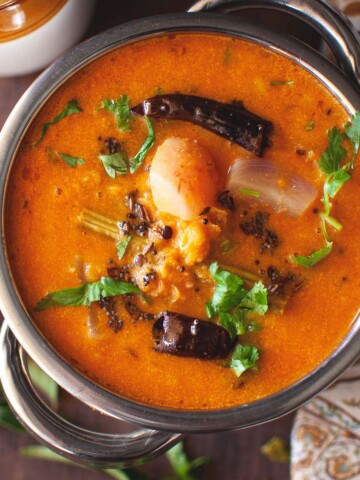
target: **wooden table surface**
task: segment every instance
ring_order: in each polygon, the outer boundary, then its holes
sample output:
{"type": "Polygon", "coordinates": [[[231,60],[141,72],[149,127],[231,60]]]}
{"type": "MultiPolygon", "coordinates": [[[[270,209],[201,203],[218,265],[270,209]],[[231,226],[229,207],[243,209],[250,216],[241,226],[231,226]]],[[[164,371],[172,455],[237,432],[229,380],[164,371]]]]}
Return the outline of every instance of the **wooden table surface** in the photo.
{"type": "MultiPolygon", "coordinates": [[[[199,480],[285,480],[289,478],[289,466],[271,462],[260,453],[260,447],[273,436],[279,436],[288,440],[294,415],[290,414],[278,420],[260,426],[245,430],[214,434],[188,436],[185,443],[189,456],[206,455],[211,458],[211,463],[203,468],[198,475],[199,480]]],[[[19,447],[35,443],[28,435],[13,433],[0,429],[0,478],[6,480],[63,480],[71,478],[73,480],[93,480],[106,478],[103,474],[90,472],[70,467],[22,458],[18,454],[19,447]]],[[[93,35],[117,24],[143,16],[162,13],[183,11],[191,5],[192,0],[100,0],[94,18],[86,36],[93,35]]],[[[61,408],[63,413],[85,426],[104,431],[121,431],[125,426],[114,424],[113,420],[97,414],[62,392],[61,397],[61,408]]],[[[13,107],[21,95],[35,78],[36,73],[22,77],[0,79],[0,129],[13,107]]],[[[162,457],[145,466],[144,470],[152,475],[156,479],[169,472],[167,461],[162,457]]],[[[293,28],[291,21],[281,22],[281,27],[293,28]]],[[[279,21],[267,15],[266,21],[279,21]]]]}

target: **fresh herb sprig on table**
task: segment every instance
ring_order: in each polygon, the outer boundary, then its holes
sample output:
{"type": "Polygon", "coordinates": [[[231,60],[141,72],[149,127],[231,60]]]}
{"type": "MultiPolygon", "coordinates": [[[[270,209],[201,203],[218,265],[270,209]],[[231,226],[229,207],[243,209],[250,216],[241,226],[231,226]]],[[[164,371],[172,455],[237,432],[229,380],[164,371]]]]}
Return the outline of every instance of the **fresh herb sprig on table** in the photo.
{"type": "MultiPolygon", "coordinates": [[[[122,469],[118,468],[112,468],[98,469],[85,466],[74,462],[57,454],[45,446],[37,445],[31,445],[20,449],[20,454],[26,457],[53,462],[80,468],[92,471],[97,471],[117,480],[155,480],[150,476],[144,472],[135,468],[122,469]]],[[[208,457],[198,457],[193,460],[189,460],[185,452],[183,442],[180,442],[167,451],[165,455],[171,465],[173,472],[171,475],[163,476],[158,480],[197,480],[193,472],[203,465],[209,463],[208,457]]]]}
{"type": "Polygon", "coordinates": [[[294,256],[293,261],[298,264],[310,268],[326,257],[332,251],[333,245],[327,230],[328,225],[339,231],[343,228],[340,222],[330,215],[332,205],[331,201],[351,177],[350,173],[354,166],[354,161],[359,150],[360,138],[360,112],[356,112],[351,118],[345,127],[345,132],[341,132],[337,127],[333,127],[328,133],[328,146],[321,156],[319,163],[319,167],[323,173],[327,174],[324,184],[322,202],[324,206],[324,211],[320,213],[321,229],[326,243],[324,247],[314,252],[308,256],[294,256]],[[347,152],[342,145],[346,137],[352,145],[352,152],[350,161],[343,163],[347,156],[347,152]]]}
{"type": "MultiPolygon", "coordinates": [[[[20,449],[19,453],[25,457],[41,460],[48,461],[101,473],[117,480],[155,480],[146,473],[135,468],[122,469],[118,468],[98,469],[85,466],[74,462],[57,454],[45,446],[39,445],[30,445],[20,449]]],[[[190,461],[185,452],[183,442],[179,442],[165,454],[172,468],[173,472],[170,476],[163,476],[159,480],[197,480],[193,473],[196,469],[209,462],[208,457],[199,457],[190,461]]],[[[31,378],[34,384],[56,410],[59,402],[59,390],[57,384],[49,377],[31,360],[29,360],[29,369],[31,378]]],[[[25,429],[22,426],[17,420],[5,401],[0,399],[0,426],[15,432],[26,433],[25,429]]]]}
{"type": "Polygon", "coordinates": [[[101,297],[109,297],[131,293],[140,295],[145,299],[144,295],[138,287],[132,283],[124,282],[108,277],[101,277],[100,281],[86,283],[78,287],[64,289],[48,293],[45,297],[38,302],[35,308],[36,311],[39,311],[54,307],[63,306],[89,306],[92,302],[99,301],[101,297]]]}
{"type": "Polygon", "coordinates": [[[77,113],[82,112],[82,110],[80,106],[79,105],[78,100],[74,99],[69,102],[66,105],[62,112],[56,116],[55,116],[53,120],[49,122],[44,125],[39,138],[34,144],[34,146],[36,146],[40,144],[45,136],[46,133],[48,129],[52,126],[56,124],[66,117],[70,116],[77,113]]]}
{"type": "MultiPolygon", "coordinates": [[[[218,262],[213,262],[210,266],[210,273],[216,282],[216,287],[213,296],[206,305],[206,311],[209,318],[212,318],[218,315],[220,324],[227,330],[233,339],[247,331],[246,324],[246,318],[251,313],[263,315],[268,311],[267,290],[261,281],[256,282],[250,290],[246,290],[243,286],[244,282],[240,277],[228,271],[219,269],[218,262]]],[[[259,352],[257,348],[253,346],[245,346],[238,344],[235,349],[230,364],[238,378],[245,371],[254,367],[259,357],[259,352]]]]}

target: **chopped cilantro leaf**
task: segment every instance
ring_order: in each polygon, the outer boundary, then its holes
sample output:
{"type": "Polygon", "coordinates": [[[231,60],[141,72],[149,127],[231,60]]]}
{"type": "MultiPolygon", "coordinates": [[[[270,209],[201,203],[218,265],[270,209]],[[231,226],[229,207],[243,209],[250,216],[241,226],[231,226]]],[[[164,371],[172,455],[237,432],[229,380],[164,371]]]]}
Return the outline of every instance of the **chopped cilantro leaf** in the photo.
{"type": "Polygon", "coordinates": [[[346,151],[341,145],[344,139],[344,136],[337,127],[332,127],[334,128],[328,131],[328,139],[329,143],[327,149],[322,154],[319,162],[319,166],[322,171],[328,175],[334,174],[340,167],[341,162],[343,161],[346,155],[346,151]]]}
{"type": "Polygon", "coordinates": [[[116,244],[117,255],[119,259],[122,259],[126,252],[128,246],[132,238],[131,234],[116,244]]]}
{"type": "Polygon", "coordinates": [[[248,292],[242,287],[243,281],[240,277],[224,270],[219,269],[217,262],[215,262],[210,265],[210,273],[217,283],[213,296],[207,304],[208,310],[213,313],[211,317],[215,315],[218,312],[223,311],[227,311],[236,306],[241,302],[248,292]]]}
{"type": "Polygon", "coordinates": [[[230,366],[234,371],[237,377],[240,377],[243,372],[254,367],[256,363],[259,358],[259,352],[257,348],[253,346],[245,346],[238,344],[234,350],[230,364],[230,366]]]}
{"type": "Polygon", "coordinates": [[[224,327],[230,334],[231,338],[235,338],[238,335],[244,334],[246,330],[245,326],[245,322],[246,310],[240,309],[242,308],[236,307],[231,313],[225,312],[219,312],[219,321],[220,325],[224,327]]]}
{"type": "Polygon", "coordinates": [[[343,184],[351,178],[350,174],[345,171],[346,170],[341,169],[334,172],[334,173],[327,177],[326,181],[324,185],[324,191],[330,198],[334,198],[341,188],[342,188],[343,184]]]}
{"type": "Polygon", "coordinates": [[[56,291],[49,293],[37,303],[35,310],[39,311],[58,306],[89,306],[92,302],[99,301],[101,297],[108,297],[130,293],[142,295],[141,291],[137,286],[130,283],[120,281],[107,277],[102,277],[98,282],[86,283],[78,287],[70,288],[56,291]]]}
{"type": "Polygon", "coordinates": [[[351,120],[345,127],[345,131],[347,136],[351,142],[353,146],[353,153],[351,163],[351,167],[353,167],[353,163],[357,154],[359,150],[360,140],[360,112],[356,112],[351,118],[351,120]]]}
{"type": "Polygon", "coordinates": [[[155,142],[155,135],[152,123],[148,116],[145,116],[144,118],[146,122],[148,130],[148,135],[145,141],[136,155],[131,159],[130,164],[130,173],[135,173],[137,169],[141,166],[146,155],[155,142]]]}
{"type": "Polygon", "coordinates": [[[314,252],[308,256],[293,256],[293,261],[298,264],[304,266],[308,268],[312,267],[328,255],[331,251],[333,246],[333,242],[327,242],[327,244],[325,247],[314,252]]]}
{"type": "Polygon", "coordinates": [[[345,127],[345,134],[335,127],[328,131],[328,147],[322,154],[319,161],[319,167],[327,176],[324,183],[323,190],[323,196],[321,200],[324,206],[324,211],[320,213],[321,230],[326,241],[326,246],[308,256],[294,256],[293,261],[298,264],[310,268],[326,257],[332,250],[333,244],[330,239],[327,229],[327,225],[329,225],[338,231],[342,229],[341,223],[329,214],[332,206],[331,201],[351,177],[349,171],[353,166],[354,160],[359,148],[360,136],[360,112],[357,113],[351,117],[351,121],[345,127]],[[353,154],[350,162],[343,164],[348,152],[343,148],[342,144],[346,135],[353,145],[353,154]]]}
{"type": "MultiPolygon", "coordinates": [[[[334,218],[329,215],[321,214],[321,219],[322,221],[327,223],[332,226],[335,230],[339,231],[342,230],[342,226],[340,222],[339,222],[334,218]]],[[[326,225],[322,226],[323,232],[325,227],[325,231],[326,229],[326,225]]],[[[327,233],[325,234],[324,232],[324,236],[327,240],[327,233]]]]}
{"type": "Polygon", "coordinates": [[[267,290],[264,285],[261,281],[255,283],[251,290],[249,290],[244,298],[240,304],[241,308],[246,309],[249,311],[263,315],[267,312],[268,308],[267,297],[267,290]]]}
{"type": "Polygon", "coordinates": [[[256,282],[251,290],[247,290],[243,288],[243,280],[233,273],[219,269],[217,262],[213,262],[210,266],[210,273],[217,283],[213,296],[206,305],[206,311],[209,318],[219,315],[219,323],[226,328],[232,337],[243,334],[246,330],[245,323],[245,319],[248,313],[252,312],[260,315],[264,315],[268,309],[267,298],[267,291],[262,282],[256,282]]]}
{"type": "Polygon", "coordinates": [[[58,156],[65,161],[66,164],[73,168],[77,167],[77,165],[81,165],[85,164],[85,161],[81,158],[76,157],[71,155],[60,152],[57,152],[58,156]]]}
{"type": "Polygon", "coordinates": [[[46,123],[43,127],[40,137],[34,144],[34,146],[37,146],[43,139],[48,129],[59,122],[64,118],[80,112],[82,111],[78,103],[78,100],[74,99],[67,103],[65,107],[61,113],[54,117],[54,119],[50,122],[46,123]]]}
{"type": "Polygon", "coordinates": [[[106,155],[99,155],[99,157],[107,174],[112,178],[115,179],[116,173],[124,175],[128,173],[128,158],[126,152],[117,152],[117,153],[106,155]]]}
{"type": "Polygon", "coordinates": [[[131,131],[131,122],[132,118],[130,108],[130,98],[126,95],[121,95],[117,100],[109,99],[104,99],[99,109],[105,109],[109,112],[116,116],[117,123],[117,127],[121,130],[125,132],[131,131]]]}
{"type": "Polygon", "coordinates": [[[313,130],[315,125],[313,120],[310,120],[305,126],[305,130],[307,131],[311,131],[313,130]]]}
{"type": "Polygon", "coordinates": [[[246,327],[246,332],[252,333],[256,333],[260,331],[261,331],[261,327],[256,321],[252,321],[248,323],[246,327]]]}

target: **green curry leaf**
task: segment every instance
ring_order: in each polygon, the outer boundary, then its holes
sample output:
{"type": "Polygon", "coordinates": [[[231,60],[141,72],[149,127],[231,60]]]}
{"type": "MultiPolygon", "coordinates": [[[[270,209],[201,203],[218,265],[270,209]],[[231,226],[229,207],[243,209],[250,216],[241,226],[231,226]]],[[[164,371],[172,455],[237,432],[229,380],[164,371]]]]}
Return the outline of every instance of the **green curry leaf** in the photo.
{"type": "Polygon", "coordinates": [[[117,173],[123,175],[128,173],[128,158],[126,152],[121,151],[123,152],[119,152],[107,155],[98,155],[106,172],[111,178],[115,179],[117,173]]]}
{"type": "Polygon", "coordinates": [[[100,300],[100,297],[109,297],[131,293],[137,294],[143,296],[142,292],[137,286],[130,283],[119,281],[109,277],[102,277],[98,282],[86,283],[78,287],[70,288],[56,291],[49,293],[37,303],[35,310],[39,311],[58,306],[89,306],[92,302],[100,300]]]}
{"type": "Polygon", "coordinates": [[[135,173],[142,164],[148,152],[154,144],[156,138],[152,123],[148,116],[145,116],[144,118],[147,125],[148,135],[146,139],[137,154],[131,159],[130,164],[130,173],[135,173]]]}
{"type": "Polygon", "coordinates": [[[71,155],[60,152],[57,152],[58,156],[65,161],[66,164],[73,168],[78,167],[76,166],[81,165],[85,164],[85,161],[81,158],[76,157],[71,155]]]}
{"type": "Polygon", "coordinates": [[[65,107],[61,113],[54,117],[54,119],[50,122],[46,123],[43,127],[40,137],[34,144],[34,146],[37,146],[43,139],[48,129],[59,122],[64,118],[80,112],[82,111],[82,110],[78,103],[78,100],[74,99],[67,103],[65,107]]]}
{"type": "Polygon", "coordinates": [[[121,241],[116,244],[117,255],[119,259],[122,259],[125,254],[129,244],[132,239],[132,237],[133,236],[129,235],[121,241]]]}

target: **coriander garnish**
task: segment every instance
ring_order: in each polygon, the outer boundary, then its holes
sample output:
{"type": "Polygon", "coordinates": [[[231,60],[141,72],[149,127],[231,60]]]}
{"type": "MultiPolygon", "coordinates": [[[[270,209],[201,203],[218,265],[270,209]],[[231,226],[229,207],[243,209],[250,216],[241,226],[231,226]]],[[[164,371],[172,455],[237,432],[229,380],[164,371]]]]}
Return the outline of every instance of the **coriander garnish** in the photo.
{"type": "Polygon", "coordinates": [[[43,127],[40,137],[34,144],[34,146],[37,146],[43,139],[48,129],[52,126],[56,124],[64,118],[80,112],[82,111],[78,103],[78,100],[75,99],[69,102],[68,102],[62,112],[56,116],[54,118],[51,122],[46,123],[43,127]]]}
{"type": "Polygon", "coordinates": [[[353,164],[356,156],[359,150],[360,140],[360,112],[356,112],[351,118],[351,121],[347,123],[345,127],[345,131],[348,138],[352,144],[353,150],[352,158],[350,163],[350,167],[353,168],[353,164]]]}
{"type": "Polygon", "coordinates": [[[234,371],[237,377],[240,377],[242,373],[249,369],[255,368],[256,363],[259,358],[259,351],[256,347],[252,346],[245,346],[238,344],[234,351],[231,359],[230,366],[234,371]]]}
{"type": "Polygon", "coordinates": [[[305,128],[306,131],[311,131],[313,130],[315,125],[313,120],[309,120],[311,121],[308,121],[304,128],[305,128]]]}
{"type": "MultiPolygon", "coordinates": [[[[242,335],[247,331],[246,318],[250,313],[255,313],[260,315],[264,315],[268,309],[267,294],[267,290],[261,281],[256,282],[250,291],[243,288],[243,279],[234,274],[225,270],[220,270],[217,262],[213,262],[210,266],[210,273],[217,283],[213,296],[210,301],[206,303],[206,311],[209,318],[218,315],[220,324],[227,330],[233,339],[238,335],[242,335]]],[[[259,355],[256,347],[237,345],[232,358],[230,365],[234,370],[238,377],[247,369],[254,367],[259,355]]]]}
{"type": "Polygon", "coordinates": [[[109,112],[116,116],[117,123],[117,127],[121,130],[128,133],[131,129],[131,122],[132,118],[130,110],[130,98],[126,95],[121,95],[117,100],[109,99],[104,99],[98,110],[105,109],[109,112]]]}
{"type": "Polygon", "coordinates": [[[218,314],[220,323],[229,330],[230,335],[239,330],[243,330],[243,324],[246,314],[252,312],[264,315],[268,309],[267,296],[267,290],[261,281],[256,282],[251,290],[247,290],[243,288],[244,281],[236,275],[226,270],[220,270],[217,262],[213,262],[210,266],[210,273],[217,283],[213,296],[210,301],[206,303],[206,309],[209,319],[218,314]]]}
{"type": "Polygon", "coordinates": [[[310,268],[323,259],[327,256],[328,256],[331,251],[333,246],[333,242],[327,242],[326,246],[314,252],[308,256],[293,256],[293,261],[298,264],[304,266],[308,268],[310,268]]]}
{"type": "Polygon", "coordinates": [[[324,211],[320,213],[321,230],[324,236],[327,245],[306,257],[302,256],[294,256],[293,261],[301,265],[309,268],[313,266],[328,255],[332,251],[333,244],[327,231],[327,224],[337,230],[341,230],[342,226],[340,222],[330,215],[332,205],[331,201],[351,177],[350,172],[354,165],[354,161],[359,149],[360,137],[360,112],[356,112],[351,118],[351,121],[346,124],[344,133],[335,127],[328,131],[328,147],[322,154],[318,163],[321,171],[327,175],[324,184],[322,202],[324,206],[324,211]],[[353,151],[350,162],[343,164],[348,152],[341,146],[346,137],[350,141],[353,147],[353,151]]]}

